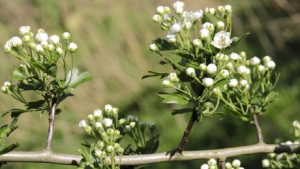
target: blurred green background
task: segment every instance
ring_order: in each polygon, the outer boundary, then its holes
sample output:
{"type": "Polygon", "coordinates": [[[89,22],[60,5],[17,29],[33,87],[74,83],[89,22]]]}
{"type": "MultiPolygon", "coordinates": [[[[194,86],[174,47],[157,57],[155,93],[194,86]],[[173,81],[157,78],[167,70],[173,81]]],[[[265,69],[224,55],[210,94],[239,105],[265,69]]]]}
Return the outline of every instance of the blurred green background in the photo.
{"type": "MultiPolygon", "coordinates": [[[[13,36],[18,35],[18,27],[25,25],[29,25],[35,33],[38,28],[43,28],[49,35],[56,34],[60,35],[65,31],[70,32],[73,40],[79,47],[75,57],[75,62],[80,71],[89,71],[93,76],[93,81],[74,90],[75,97],[69,98],[59,106],[64,110],[56,119],[53,152],[78,154],[79,143],[81,139],[88,138],[78,126],[79,121],[86,118],[95,109],[102,108],[108,103],[118,108],[123,115],[138,115],[142,121],[157,123],[158,128],[157,132],[161,134],[159,152],[169,151],[177,146],[188,121],[189,115],[180,115],[172,117],[170,111],[175,106],[161,104],[161,100],[155,93],[164,90],[159,79],[140,79],[148,70],[171,71],[171,68],[163,68],[158,63],[161,58],[148,50],[148,45],[153,39],[165,37],[165,33],[151,19],[158,5],[171,6],[175,0],[123,0],[117,1],[93,0],[89,1],[79,0],[66,0],[62,1],[54,0],[0,0],[0,47],[13,36]]],[[[277,87],[280,95],[279,100],[271,105],[263,117],[259,119],[266,143],[274,143],[274,139],[281,138],[288,140],[292,138],[289,132],[293,120],[299,119],[300,85],[300,2],[296,0],[209,0],[185,1],[187,11],[190,11],[229,4],[233,6],[234,31],[232,36],[240,36],[247,32],[252,33],[234,50],[238,52],[243,51],[247,52],[248,57],[269,55],[277,62],[276,70],[281,73],[280,81],[277,87]]],[[[253,144],[257,142],[254,127],[235,118],[214,116],[214,118],[207,118],[195,125],[185,150],[200,150],[215,149],[253,144]]],[[[41,117],[36,113],[28,113],[21,116],[18,129],[10,136],[7,142],[20,142],[21,146],[17,150],[39,151],[44,148],[47,133],[48,119],[46,115],[41,117]]],[[[6,81],[14,68],[20,64],[14,57],[1,53],[0,69],[1,73],[0,82],[6,81]]],[[[150,164],[148,168],[199,168],[206,160],[173,163],[150,164]]],[[[22,168],[26,169],[41,168],[61,169],[76,167],[47,164],[17,163],[10,163],[2,168],[22,168]]],[[[242,167],[261,169],[261,160],[265,155],[250,155],[239,157],[242,161],[242,167]]],[[[20,107],[18,103],[5,94],[0,94],[0,111],[3,112],[9,109],[20,107]]],[[[8,116],[3,119],[3,123],[8,123],[12,120],[8,116]]]]}

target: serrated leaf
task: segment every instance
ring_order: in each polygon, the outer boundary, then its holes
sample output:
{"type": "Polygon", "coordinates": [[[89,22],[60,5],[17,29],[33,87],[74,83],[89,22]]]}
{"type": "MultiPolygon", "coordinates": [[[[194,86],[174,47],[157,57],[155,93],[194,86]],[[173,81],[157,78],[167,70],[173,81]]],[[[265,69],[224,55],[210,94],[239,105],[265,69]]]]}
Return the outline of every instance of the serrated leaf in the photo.
{"type": "Polygon", "coordinates": [[[28,78],[29,77],[25,75],[17,69],[15,69],[12,73],[10,77],[11,78],[17,80],[23,80],[28,78]]]}
{"type": "Polygon", "coordinates": [[[156,135],[156,136],[151,138],[151,139],[146,142],[145,147],[146,152],[144,153],[148,154],[152,154],[156,152],[158,148],[159,144],[159,136],[161,135],[156,135]]]}
{"type": "Polygon", "coordinates": [[[240,40],[242,40],[251,33],[248,33],[250,32],[246,33],[241,37],[235,37],[231,38],[232,42],[229,47],[226,47],[225,50],[226,51],[234,47],[239,43],[242,41],[240,40]]]}
{"type": "Polygon", "coordinates": [[[46,105],[46,100],[37,100],[39,101],[27,102],[28,103],[24,106],[27,106],[27,110],[32,109],[39,109],[43,107],[46,107],[45,103],[46,105]]]}
{"type": "Polygon", "coordinates": [[[172,111],[172,115],[180,114],[189,113],[190,113],[194,110],[191,108],[184,108],[182,109],[173,109],[172,111]]]}
{"type": "Polygon", "coordinates": [[[34,82],[30,82],[29,80],[28,84],[26,84],[22,82],[18,84],[18,86],[20,89],[27,90],[41,90],[42,88],[42,86],[41,85],[34,82]]]}
{"type": "Polygon", "coordinates": [[[157,39],[151,42],[154,43],[157,45],[159,51],[163,51],[172,50],[178,49],[178,47],[176,45],[172,44],[165,40],[160,38],[157,39]]]}
{"type": "Polygon", "coordinates": [[[240,113],[235,109],[227,105],[224,105],[223,108],[226,113],[233,116],[237,117],[241,117],[241,113],[240,113]]]}
{"type": "Polygon", "coordinates": [[[5,154],[15,149],[16,148],[21,144],[18,143],[12,143],[14,144],[10,144],[10,145],[5,147],[4,149],[0,150],[0,155],[5,154]]]}
{"type": "Polygon", "coordinates": [[[31,62],[31,63],[33,66],[34,67],[38,69],[43,71],[44,73],[46,70],[46,69],[43,65],[38,62],[31,62]]]}
{"type": "Polygon", "coordinates": [[[163,103],[174,104],[186,105],[189,101],[189,99],[182,96],[181,94],[177,93],[168,93],[158,92],[160,93],[156,93],[161,97],[164,98],[163,103]]]}
{"type": "Polygon", "coordinates": [[[15,112],[20,112],[20,113],[29,111],[30,110],[16,109],[11,109],[3,113],[2,117],[3,117],[7,114],[15,112]]]}
{"type": "Polygon", "coordinates": [[[218,20],[219,21],[221,21],[223,20],[215,15],[210,14],[208,13],[204,13],[202,20],[202,23],[209,22],[213,24],[213,25],[217,25],[218,20]]]}
{"type": "Polygon", "coordinates": [[[92,80],[92,77],[90,73],[88,72],[84,72],[82,73],[77,77],[76,81],[71,84],[70,87],[74,88],[73,89],[80,85],[84,83],[86,83],[92,80]]]}
{"type": "Polygon", "coordinates": [[[278,97],[278,93],[276,92],[272,92],[274,91],[271,92],[267,95],[265,99],[265,103],[269,103],[275,101],[277,98],[278,97]]]}

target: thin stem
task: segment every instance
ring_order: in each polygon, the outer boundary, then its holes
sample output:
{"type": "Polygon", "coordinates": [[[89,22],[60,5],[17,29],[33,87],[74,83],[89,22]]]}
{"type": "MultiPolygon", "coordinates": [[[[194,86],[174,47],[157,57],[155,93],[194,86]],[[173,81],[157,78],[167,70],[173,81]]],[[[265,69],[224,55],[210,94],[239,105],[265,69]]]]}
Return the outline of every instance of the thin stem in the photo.
{"type": "MultiPolygon", "coordinates": [[[[255,126],[257,133],[258,144],[259,143],[264,143],[261,129],[258,122],[257,115],[258,114],[254,114],[253,117],[253,125],[255,126]]],[[[254,111],[252,107],[250,109],[251,114],[252,112],[253,114],[253,110],[254,111]]]]}
{"type": "Polygon", "coordinates": [[[52,98],[52,103],[51,110],[49,116],[49,125],[47,139],[46,143],[45,150],[51,150],[52,146],[52,141],[54,129],[54,125],[55,117],[56,109],[58,101],[56,97],[52,98]]]}
{"type": "Polygon", "coordinates": [[[221,169],[225,169],[225,160],[220,160],[219,163],[219,165],[221,169]]]}

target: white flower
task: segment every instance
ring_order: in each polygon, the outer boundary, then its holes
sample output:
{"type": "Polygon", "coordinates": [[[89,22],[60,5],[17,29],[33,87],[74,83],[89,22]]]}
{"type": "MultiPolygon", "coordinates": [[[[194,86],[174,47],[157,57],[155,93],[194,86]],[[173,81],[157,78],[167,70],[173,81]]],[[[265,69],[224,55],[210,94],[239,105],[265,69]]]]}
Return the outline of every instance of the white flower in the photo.
{"type": "Polygon", "coordinates": [[[64,32],[62,35],[63,39],[65,40],[69,40],[71,36],[69,32],[64,32]]]}
{"type": "Polygon", "coordinates": [[[230,59],[234,60],[238,60],[241,59],[240,55],[236,53],[232,52],[234,53],[232,53],[229,55],[230,59]]]}
{"type": "Polygon", "coordinates": [[[217,25],[218,30],[224,30],[225,25],[224,22],[220,21],[219,22],[218,20],[217,25]]]}
{"type": "Polygon", "coordinates": [[[152,17],[152,20],[156,23],[161,23],[162,19],[162,17],[160,15],[156,14],[152,17]]]}
{"type": "Polygon", "coordinates": [[[192,22],[188,21],[184,23],[184,28],[188,30],[193,26],[192,22]]]}
{"type": "Polygon", "coordinates": [[[39,29],[37,35],[36,33],[36,37],[35,37],[37,41],[42,42],[43,41],[47,41],[48,39],[48,34],[46,32],[45,33],[43,29],[39,29]]]}
{"type": "Polygon", "coordinates": [[[125,126],[126,131],[130,132],[131,131],[132,131],[130,126],[128,125],[125,126]]]}
{"type": "Polygon", "coordinates": [[[192,42],[193,46],[198,47],[202,47],[202,43],[200,39],[194,39],[192,42]]]}
{"type": "Polygon", "coordinates": [[[191,67],[190,67],[185,70],[187,75],[193,77],[195,77],[196,76],[195,69],[191,67]]]}
{"type": "Polygon", "coordinates": [[[129,128],[134,128],[136,124],[135,122],[130,122],[129,126],[131,127],[129,128]]]}
{"type": "Polygon", "coordinates": [[[106,104],[104,107],[104,109],[107,113],[111,113],[113,108],[110,104],[106,104]]]}
{"type": "Polygon", "coordinates": [[[201,10],[199,10],[195,12],[185,12],[187,11],[183,12],[183,17],[188,21],[195,21],[200,19],[203,15],[203,11],[201,10]]]}
{"type": "Polygon", "coordinates": [[[202,26],[202,28],[208,29],[211,33],[212,32],[214,31],[214,25],[213,24],[209,22],[205,22],[202,26]]]}
{"type": "Polygon", "coordinates": [[[102,118],[103,114],[102,110],[98,109],[96,109],[96,111],[95,109],[93,114],[95,118],[102,118]]]}
{"type": "Polygon", "coordinates": [[[225,78],[229,76],[229,71],[225,69],[223,69],[220,74],[223,78],[225,78]]]}
{"type": "Polygon", "coordinates": [[[165,36],[165,40],[166,40],[171,43],[175,43],[176,41],[176,35],[171,33],[168,33],[166,37],[165,36]]]}
{"type": "Polygon", "coordinates": [[[216,165],[217,163],[218,162],[214,159],[210,159],[208,162],[208,163],[211,167],[211,165],[216,165]]]}
{"type": "Polygon", "coordinates": [[[266,62],[265,65],[268,69],[274,69],[276,65],[274,61],[271,60],[271,61],[266,62]]]}
{"type": "Polygon", "coordinates": [[[41,44],[40,45],[45,49],[49,48],[48,47],[48,41],[43,41],[39,43],[41,44]]]}
{"type": "Polygon", "coordinates": [[[104,118],[102,121],[102,124],[106,127],[111,127],[113,123],[112,119],[108,118],[104,118]]]}
{"type": "Polygon", "coordinates": [[[236,168],[239,167],[240,167],[241,163],[240,160],[237,159],[233,160],[232,165],[232,166],[236,168]]]}
{"type": "Polygon", "coordinates": [[[176,23],[172,25],[169,30],[169,33],[173,34],[176,33],[180,32],[180,31],[184,25],[181,23],[176,23]]]}
{"type": "Polygon", "coordinates": [[[95,128],[98,130],[103,128],[102,123],[98,122],[95,123],[95,128]]]}
{"type": "Polygon", "coordinates": [[[236,87],[238,84],[238,80],[234,78],[235,79],[231,79],[228,85],[231,87],[236,87]]]}
{"type": "Polygon", "coordinates": [[[159,14],[163,14],[165,10],[166,9],[162,6],[158,6],[156,9],[156,12],[159,14]]]}
{"type": "Polygon", "coordinates": [[[56,45],[59,44],[59,40],[60,40],[59,36],[55,35],[51,35],[53,36],[50,36],[48,40],[50,44],[56,45]]]}
{"type": "Polygon", "coordinates": [[[19,29],[19,33],[22,37],[23,36],[27,34],[29,34],[30,30],[31,30],[30,26],[21,26],[19,29]]]}
{"type": "Polygon", "coordinates": [[[216,48],[220,49],[225,48],[231,44],[232,42],[232,40],[230,38],[230,34],[229,32],[221,31],[217,33],[216,33],[212,42],[212,46],[213,44],[216,48]]]}
{"type": "MultiPolygon", "coordinates": [[[[167,22],[171,22],[173,18],[173,15],[170,13],[168,13],[163,16],[164,20],[169,21],[167,22]]],[[[158,17],[157,19],[159,19],[158,17]]],[[[159,21],[159,23],[160,23],[160,22],[159,21]]]]}
{"type": "Polygon", "coordinates": [[[176,73],[170,73],[167,78],[172,82],[179,82],[179,79],[176,73]]]}
{"type": "Polygon", "coordinates": [[[244,80],[240,80],[240,84],[242,87],[246,87],[247,89],[248,85],[248,81],[243,79],[244,80]]]}
{"type": "Polygon", "coordinates": [[[183,13],[183,9],[185,4],[183,2],[179,1],[178,1],[174,3],[173,6],[175,10],[175,13],[178,14],[182,14],[183,13]]]}
{"type": "Polygon", "coordinates": [[[259,58],[255,56],[256,57],[251,58],[250,63],[252,66],[255,66],[260,64],[260,59],[259,58]]]}
{"type": "Polygon", "coordinates": [[[16,36],[12,38],[11,37],[10,42],[11,46],[16,47],[20,47],[22,44],[22,40],[18,37],[16,36]]]}
{"type": "Polygon", "coordinates": [[[149,45],[149,49],[152,51],[157,52],[158,50],[158,46],[154,43],[153,43],[149,45]]]}
{"type": "Polygon", "coordinates": [[[5,81],[4,84],[5,87],[10,87],[11,86],[11,82],[9,81],[5,81]]]}
{"type": "Polygon", "coordinates": [[[209,64],[207,67],[207,73],[212,74],[216,73],[217,71],[217,66],[214,64],[209,64]]]}
{"type": "Polygon", "coordinates": [[[270,165],[270,161],[268,159],[264,159],[263,161],[262,159],[262,165],[264,168],[268,168],[270,165]]]}
{"type": "Polygon", "coordinates": [[[10,53],[12,51],[11,44],[10,46],[7,42],[4,46],[4,49],[5,53],[10,53]]]}
{"type": "Polygon", "coordinates": [[[62,55],[64,52],[62,48],[61,47],[57,47],[55,51],[60,55],[62,55]]]}
{"type": "Polygon", "coordinates": [[[265,71],[265,67],[263,65],[259,65],[258,68],[259,72],[263,73],[265,71]]]}
{"type": "Polygon", "coordinates": [[[209,169],[209,165],[207,164],[203,164],[200,169],[209,169]]]}
{"type": "Polygon", "coordinates": [[[242,65],[237,68],[237,72],[240,74],[246,74],[247,68],[248,67],[246,67],[242,65]]]}
{"type": "Polygon", "coordinates": [[[231,13],[232,9],[231,5],[225,5],[224,9],[225,7],[225,12],[227,13],[231,13]]]}
{"type": "Polygon", "coordinates": [[[37,44],[35,48],[36,52],[39,53],[43,53],[44,52],[44,48],[41,46],[43,45],[37,44]]]}
{"type": "Polygon", "coordinates": [[[84,128],[88,126],[87,125],[86,120],[83,120],[79,122],[79,126],[80,128],[84,128]]]}
{"type": "Polygon", "coordinates": [[[55,47],[54,45],[50,44],[49,44],[47,49],[49,50],[47,51],[54,51],[55,47]]]}
{"type": "Polygon", "coordinates": [[[263,59],[264,63],[268,63],[267,62],[271,61],[271,58],[268,56],[267,56],[263,57],[263,59]]]}
{"type": "Polygon", "coordinates": [[[71,52],[75,52],[77,49],[77,45],[73,42],[71,42],[68,47],[68,50],[71,52]]]}
{"type": "Polygon", "coordinates": [[[172,82],[169,81],[171,80],[166,79],[164,81],[163,79],[162,86],[166,88],[173,86],[172,82]]]}
{"type": "Polygon", "coordinates": [[[214,82],[213,79],[208,77],[209,78],[204,78],[203,77],[202,82],[205,87],[211,87],[212,86],[214,82]]]}
{"type": "Polygon", "coordinates": [[[232,169],[232,166],[230,162],[226,162],[225,165],[226,169],[232,169]]]}
{"type": "Polygon", "coordinates": [[[31,38],[29,35],[24,35],[22,39],[23,41],[23,42],[27,43],[30,42],[31,38]]]}
{"type": "Polygon", "coordinates": [[[200,30],[199,33],[201,39],[206,39],[210,37],[210,33],[208,29],[204,28],[200,30]]]}

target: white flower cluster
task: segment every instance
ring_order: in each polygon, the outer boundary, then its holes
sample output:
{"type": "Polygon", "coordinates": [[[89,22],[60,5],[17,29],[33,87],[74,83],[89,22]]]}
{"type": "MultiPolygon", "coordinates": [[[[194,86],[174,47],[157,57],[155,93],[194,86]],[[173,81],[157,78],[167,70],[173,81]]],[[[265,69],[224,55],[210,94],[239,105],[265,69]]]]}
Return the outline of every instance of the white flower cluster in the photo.
{"type": "Polygon", "coordinates": [[[177,74],[173,72],[174,73],[170,73],[167,77],[167,79],[163,80],[162,85],[163,87],[167,88],[171,87],[169,88],[179,88],[181,87],[180,80],[177,75],[177,74]]]}
{"type": "MultiPolygon", "coordinates": [[[[30,26],[21,26],[19,29],[19,33],[22,38],[15,36],[6,42],[4,46],[4,50],[6,53],[10,53],[14,50],[18,51],[19,50],[26,46],[28,46],[31,50],[35,50],[37,54],[44,54],[45,51],[53,52],[54,51],[61,55],[65,52],[60,41],[60,37],[57,35],[53,35],[49,37],[48,38],[48,34],[42,29],[39,29],[35,36],[31,30],[30,26]]],[[[72,53],[76,51],[77,49],[77,45],[73,42],[69,42],[70,37],[71,37],[70,33],[66,32],[62,33],[62,37],[66,44],[68,45],[67,50],[71,52],[72,53]]]]}
{"type": "Polygon", "coordinates": [[[122,127],[125,130],[123,131],[129,132],[135,134],[136,132],[134,131],[141,130],[137,132],[143,131],[142,132],[142,133],[147,126],[152,133],[155,129],[156,128],[154,123],[150,123],[148,124],[142,121],[139,121],[138,117],[137,116],[129,115],[126,119],[124,118],[119,119],[119,123],[122,127]]]}
{"type": "MultiPolygon", "coordinates": [[[[240,160],[235,159],[232,163],[227,162],[226,164],[225,162],[225,168],[228,169],[245,169],[242,167],[240,167],[241,163],[240,160]]],[[[219,168],[217,166],[217,161],[215,159],[211,159],[209,160],[208,160],[207,164],[203,164],[200,168],[201,169],[215,169],[219,168]]]]}

